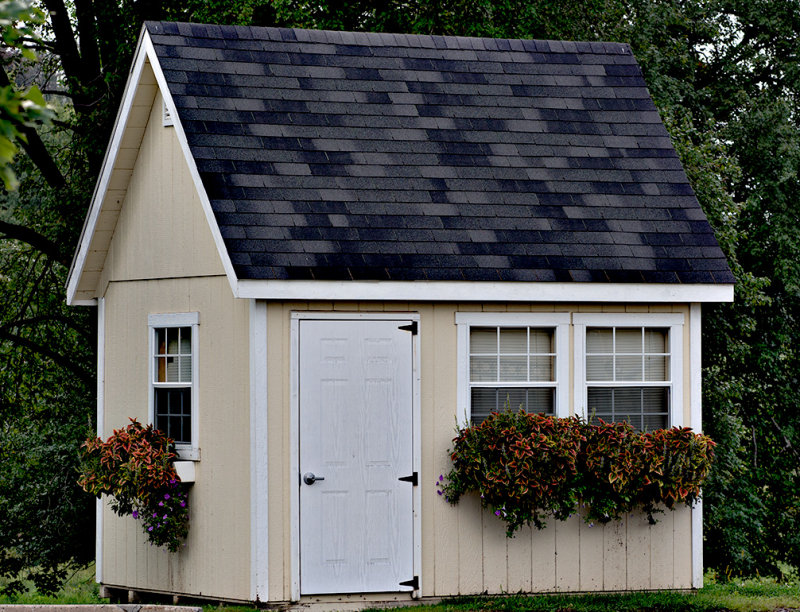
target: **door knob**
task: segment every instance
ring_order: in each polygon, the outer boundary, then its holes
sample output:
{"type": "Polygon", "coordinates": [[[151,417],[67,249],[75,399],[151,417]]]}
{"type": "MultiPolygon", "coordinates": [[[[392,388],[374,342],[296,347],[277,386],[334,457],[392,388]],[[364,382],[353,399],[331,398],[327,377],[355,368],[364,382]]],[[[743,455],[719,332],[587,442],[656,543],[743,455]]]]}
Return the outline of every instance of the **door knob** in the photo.
{"type": "Polygon", "coordinates": [[[320,476],[316,476],[313,472],[308,472],[303,475],[303,481],[308,485],[313,485],[317,481],[325,480],[325,478],[320,476]]]}

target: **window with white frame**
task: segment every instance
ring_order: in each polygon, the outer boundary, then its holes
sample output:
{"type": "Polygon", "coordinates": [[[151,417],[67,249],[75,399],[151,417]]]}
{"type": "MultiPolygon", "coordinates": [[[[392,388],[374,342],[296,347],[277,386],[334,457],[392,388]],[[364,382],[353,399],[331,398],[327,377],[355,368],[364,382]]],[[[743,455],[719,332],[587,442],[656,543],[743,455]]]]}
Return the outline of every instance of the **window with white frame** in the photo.
{"type": "Polygon", "coordinates": [[[197,360],[196,356],[198,313],[151,314],[148,318],[150,334],[150,418],[155,427],[174,440],[179,453],[190,458],[197,442],[196,385],[197,360]]]}
{"type": "Polygon", "coordinates": [[[515,410],[523,409],[528,412],[563,415],[567,407],[568,354],[567,349],[569,315],[550,313],[457,313],[456,320],[459,330],[459,396],[460,422],[480,423],[493,412],[508,408],[515,410]]]}
{"type": "Polygon", "coordinates": [[[680,380],[682,315],[668,313],[647,315],[575,315],[577,335],[583,338],[583,353],[576,352],[576,372],[580,372],[579,395],[583,402],[585,416],[591,423],[627,421],[638,430],[645,431],[669,427],[681,421],[681,385],[676,383],[680,380]]]}

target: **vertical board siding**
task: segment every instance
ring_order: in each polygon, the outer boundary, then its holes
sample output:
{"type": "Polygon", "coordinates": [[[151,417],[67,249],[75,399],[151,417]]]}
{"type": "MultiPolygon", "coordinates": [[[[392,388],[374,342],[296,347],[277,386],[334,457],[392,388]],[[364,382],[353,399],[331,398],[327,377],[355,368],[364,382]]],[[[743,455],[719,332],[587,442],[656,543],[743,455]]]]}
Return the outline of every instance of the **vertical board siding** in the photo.
{"type": "Polygon", "coordinates": [[[98,288],[98,293],[102,295],[108,282],[113,281],[221,275],[225,274],[195,186],[174,130],[161,124],[162,97],[157,93],[150,116],[113,235],[98,288]]]}
{"type": "MultiPolygon", "coordinates": [[[[269,305],[269,338],[279,339],[268,346],[270,461],[270,595],[275,600],[289,600],[291,587],[291,557],[288,536],[291,530],[290,492],[296,481],[295,466],[288,465],[290,438],[289,416],[290,320],[292,311],[414,312],[420,314],[421,388],[421,422],[422,570],[422,596],[444,596],[461,594],[525,592],[610,591],[658,588],[689,588],[691,584],[691,511],[685,507],[657,516],[659,523],[651,527],[644,516],[636,513],[618,522],[590,526],[577,514],[565,522],[550,520],[544,530],[524,526],[511,540],[505,537],[505,524],[487,511],[482,511],[478,498],[469,495],[453,507],[435,493],[438,476],[447,472],[451,465],[448,454],[455,433],[457,340],[455,321],[456,311],[573,312],[686,312],[682,305],[662,307],[580,304],[529,304],[497,305],[463,304],[294,302],[269,305]]],[[[690,380],[686,372],[684,388],[690,380]]]]}
{"type": "Polygon", "coordinates": [[[161,96],[156,96],[110,246],[97,293],[106,301],[106,366],[105,397],[104,437],[127,424],[130,416],[147,423],[149,394],[148,367],[149,356],[147,316],[152,313],[199,312],[198,347],[198,403],[200,460],[196,465],[196,480],[190,491],[190,532],[184,548],[174,554],[148,544],[139,524],[129,517],[117,517],[106,507],[103,514],[103,584],[128,588],[247,600],[250,590],[249,547],[249,326],[248,301],[233,298],[209,228],[174,130],[161,125],[161,96]]]}
{"type": "Polygon", "coordinates": [[[107,336],[107,363],[110,371],[127,372],[125,377],[108,377],[106,385],[106,437],[115,428],[123,427],[131,416],[147,423],[148,380],[147,315],[152,312],[175,312],[196,311],[200,313],[198,336],[198,401],[200,461],[196,465],[196,481],[190,488],[190,531],[184,548],[175,554],[148,544],[139,524],[129,517],[117,517],[107,507],[104,514],[104,583],[135,589],[204,594],[210,596],[247,599],[249,594],[249,405],[248,382],[247,301],[235,301],[230,294],[225,276],[204,279],[181,279],[110,284],[106,296],[106,314],[109,327],[116,332],[107,336]]]}

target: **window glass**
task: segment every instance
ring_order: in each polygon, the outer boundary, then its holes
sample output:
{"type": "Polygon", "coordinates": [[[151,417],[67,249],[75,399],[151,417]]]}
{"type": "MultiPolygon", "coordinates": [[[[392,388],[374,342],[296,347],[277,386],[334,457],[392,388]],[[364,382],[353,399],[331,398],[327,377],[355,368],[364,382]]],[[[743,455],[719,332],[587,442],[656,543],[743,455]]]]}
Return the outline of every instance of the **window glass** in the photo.
{"type": "Polygon", "coordinates": [[[471,327],[469,345],[470,399],[471,418],[473,425],[482,421],[492,412],[504,410],[507,406],[514,410],[523,409],[529,412],[555,414],[556,375],[556,358],[554,347],[555,330],[524,327],[471,327]]]}
{"type": "Polygon", "coordinates": [[[192,329],[189,325],[182,327],[153,327],[154,351],[153,395],[154,409],[154,423],[157,429],[162,430],[177,443],[191,444],[192,423],[192,329]]]}
{"type": "Polygon", "coordinates": [[[616,422],[627,421],[636,428],[644,431],[667,427],[669,423],[670,387],[670,356],[668,350],[668,328],[644,328],[609,327],[605,328],[586,328],[586,370],[588,410],[590,422],[616,422]]]}

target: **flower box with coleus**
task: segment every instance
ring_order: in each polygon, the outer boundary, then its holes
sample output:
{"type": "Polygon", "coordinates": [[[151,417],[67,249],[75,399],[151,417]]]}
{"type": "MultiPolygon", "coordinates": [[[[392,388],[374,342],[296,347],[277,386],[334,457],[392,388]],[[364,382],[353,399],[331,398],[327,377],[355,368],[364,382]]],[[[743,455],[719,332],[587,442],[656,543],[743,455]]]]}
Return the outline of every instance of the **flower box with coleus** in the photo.
{"type": "Polygon", "coordinates": [[[713,460],[715,443],[711,439],[688,428],[663,429],[647,433],[637,432],[627,423],[591,425],[577,418],[561,418],[508,410],[493,414],[480,424],[459,430],[451,455],[453,469],[437,481],[439,495],[454,505],[464,493],[479,493],[482,505],[506,522],[509,538],[521,525],[532,524],[541,530],[550,516],[563,521],[585,506],[584,519],[591,524],[620,519],[627,513],[637,510],[645,512],[651,524],[655,523],[654,514],[662,511],[661,506],[672,509],[679,504],[692,505],[699,497],[701,484],[707,476],[713,460]]]}
{"type": "Polygon", "coordinates": [[[130,515],[141,522],[142,527],[152,545],[166,546],[171,552],[177,551],[188,534],[189,516],[187,493],[174,468],[174,462],[177,457],[172,440],[151,425],[144,426],[132,418],[131,423],[123,429],[117,430],[104,442],[101,438],[90,438],[82,446],[80,487],[98,497],[102,494],[110,496],[112,511],[121,516],[130,515]]]}

